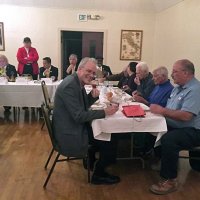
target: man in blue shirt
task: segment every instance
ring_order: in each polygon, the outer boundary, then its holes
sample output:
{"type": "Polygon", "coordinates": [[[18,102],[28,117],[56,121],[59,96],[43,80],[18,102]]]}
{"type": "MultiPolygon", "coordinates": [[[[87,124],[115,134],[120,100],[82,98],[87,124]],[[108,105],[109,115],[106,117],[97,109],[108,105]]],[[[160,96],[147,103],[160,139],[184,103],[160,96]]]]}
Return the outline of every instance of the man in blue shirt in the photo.
{"type": "Polygon", "coordinates": [[[133,95],[135,101],[143,103],[147,105],[153,104],[157,104],[162,106],[165,107],[168,99],[170,96],[173,87],[168,78],[168,71],[166,67],[160,66],[162,67],[159,67],[153,71],[153,79],[156,86],[155,87],[148,98],[147,99],[147,100],[142,97],[138,95],[133,95]]]}
{"type": "Polygon", "coordinates": [[[162,150],[161,155],[161,172],[160,170],[161,181],[157,184],[152,185],[150,188],[151,191],[156,194],[166,194],[174,191],[178,189],[177,176],[177,168],[179,155],[179,151],[184,150],[188,150],[192,148],[200,145],[200,83],[194,76],[195,71],[193,63],[186,59],[176,61],[173,66],[172,77],[174,81],[178,86],[174,88],[172,92],[165,108],[161,106],[155,104],[151,104],[150,109],[152,113],[164,115],[162,116],[166,117],[168,127],[169,125],[168,131],[161,139],[161,146],[162,150]]]}

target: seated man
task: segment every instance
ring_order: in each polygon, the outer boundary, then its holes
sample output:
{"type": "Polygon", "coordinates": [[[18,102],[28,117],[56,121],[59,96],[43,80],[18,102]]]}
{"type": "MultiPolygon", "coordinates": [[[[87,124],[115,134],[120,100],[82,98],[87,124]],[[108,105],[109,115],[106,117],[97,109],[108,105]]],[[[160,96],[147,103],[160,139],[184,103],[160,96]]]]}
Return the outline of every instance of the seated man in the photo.
{"type": "Polygon", "coordinates": [[[55,134],[56,139],[61,149],[63,155],[71,157],[76,157],[85,156],[87,152],[88,146],[88,139],[89,137],[89,142],[92,146],[91,151],[89,151],[89,156],[91,164],[93,165],[95,161],[95,155],[96,147],[99,151],[99,159],[96,163],[91,182],[93,184],[112,184],[117,183],[121,180],[119,177],[108,174],[105,170],[107,166],[115,162],[116,156],[116,146],[112,138],[110,142],[106,141],[95,140],[93,137],[92,128],[91,130],[90,122],[95,119],[105,118],[105,116],[114,114],[118,110],[118,106],[110,106],[102,110],[90,110],[89,107],[97,100],[99,95],[99,91],[95,88],[87,95],[85,89],[83,85],[90,84],[94,77],[96,73],[96,60],[93,58],[89,58],[85,57],[87,58],[83,58],[79,65],[78,70],[71,75],[67,76],[61,83],[58,87],[56,91],[54,105],[53,119],[53,123],[55,134]]]}
{"type": "Polygon", "coordinates": [[[52,64],[51,66],[51,59],[50,57],[46,57],[44,58],[43,59],[43,67],[40,68],[39,78],[41,79],[42,78],[51,78],[52,76],[54,82],[55,81],[58,79],[58,68],[53,66],[52,64]]]}
{"type": "Polygon", "coordinates": [[[134,81],[137,85],[137,90],[133,92],[133,95],[137,95],[142,96],[145,100],[146,98],[146,101],[150,94],[153,90],[155,86],[154,82],[152,78],[152,74],[149,71],[148,65],[144,62],[141,62],[137,64],[136,69],[136,79],[135,77],[134,81]]]}
{"type": "MultiPolygon", "coordinates": [[[[12,65],[8,63],[8,60],[6,56],[4,55],[0,55],[0,76],[2,76],[7,77],[8,81],[15,81],[15,79],[17,76],[17,72],[15,66],[12,65]]],[[[9,106],[4,106],[5,111],[8,111],[12,108],[9,106]]]]}
{"type": "Polygon", "coordinates": [[[97,62],[98,70],[96,71],[101,71],[102,73],[102,77],[97,77],[99,78],[106,77],[110,75],[112,75],[112,73],[110,67],[106,65],[103,65],[103,57],[98,57],[96,58],[97,62]]]}
{"type": "Polygon", "coordinates": [[[15,79],[17,76],[17,72],[15,66],[12,65],[8,63],[8,60],[6,56],[4,55],[0,55],[0,76],[4,76],[8,78],[9,81],[15,81],[10,79],[13,79],[11,78],[15,79]]]}
{"type": "Polygon", "coordinates": [[[159,67],[153,71],[153,79],[156,86],[155,87],[148,98],[147,99],[147,100],[142,97],[137,95],[133,95],[135,101],[143,103],[149,106],[151,104],[157,104],[162,106],[165,107],[168,99],[170,96],[173,87],[168,78],[168,71],[166,67],[159,67]]]}
{"type": "Polygon", "coordinates": [[[77,64],[78,58],[76,54],[71,54],[69,57],[69,66],[68,66],[66,71],[66,75],[69,75],[75,72],[76,70],[77,72],[77,64]]]}
{"type": "Polygon", "coordinates": [[[161,172],[160,170],[161,181],[157,184],[151,186],[150,189],[153,193],[158,194],[166,194],[174,191],[178,189],[177,176],[177,170],[179,155],[179,151],[184,150],[188,150],[192,148],[200,145],[200,83],[194,76],[195,71],[193,63],[189,60],[183,59],[175,62],[173,66],[172,77],[174,81],[178,86],[174,88],[172,92],[165,108],[159,105],[152,104],[150,107],[151,112],[162,115],[166,118],[168,126],[169,126],[168,131],[161,139],[161,172]]]}
{"type": "Polygon", "coordinates": [[[139,63],[135,62],[130,62],[123,74],[123,77],[119,80],[118,87],[122,89],[131,96],[132,92],[136,90],[137,88],[137,86],[134,81],[136,74],[136,65],[139,63]]]}

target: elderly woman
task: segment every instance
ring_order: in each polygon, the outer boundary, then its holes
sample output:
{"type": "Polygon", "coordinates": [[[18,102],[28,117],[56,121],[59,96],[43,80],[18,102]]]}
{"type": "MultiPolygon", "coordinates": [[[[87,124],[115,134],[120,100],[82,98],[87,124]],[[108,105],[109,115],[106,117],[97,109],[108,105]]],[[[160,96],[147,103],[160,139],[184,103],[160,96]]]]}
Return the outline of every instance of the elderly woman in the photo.
{"type": "Polygon", "coordinates": [[[8,60],[6,56],[5,55],[1,55],[0,53],[0,76],[4,76],[8,78],[8,80],[11,80],[12,78],[16,78],[17,74],[17,72],[15,68],[16,67],[8,63],[8,60]]]}

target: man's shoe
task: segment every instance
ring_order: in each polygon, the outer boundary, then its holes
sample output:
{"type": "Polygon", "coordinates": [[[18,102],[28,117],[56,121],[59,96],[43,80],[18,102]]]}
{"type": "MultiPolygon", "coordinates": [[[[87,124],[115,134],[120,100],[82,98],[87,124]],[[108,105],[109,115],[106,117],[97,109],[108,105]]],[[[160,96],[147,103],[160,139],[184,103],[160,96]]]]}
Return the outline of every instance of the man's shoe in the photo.
{"type": "Polygon", "coordinates": [[[163,195],[176,191],[178,188],[178,184],[177,179],[168,179],[166,180],[162,180],[157,184],[155,184],[150,187],[150,191],[155,194],[162,195],[163,195]]]}
{"type": "Polygon", "coordinates": [[[101,176],[100,176],[93,174],[91,181],[91,184],[99,185],[102,184],[108,185],[115,184],[120,182],[120,177],[108,174],[109,173],[105,173],[101,176]]]}

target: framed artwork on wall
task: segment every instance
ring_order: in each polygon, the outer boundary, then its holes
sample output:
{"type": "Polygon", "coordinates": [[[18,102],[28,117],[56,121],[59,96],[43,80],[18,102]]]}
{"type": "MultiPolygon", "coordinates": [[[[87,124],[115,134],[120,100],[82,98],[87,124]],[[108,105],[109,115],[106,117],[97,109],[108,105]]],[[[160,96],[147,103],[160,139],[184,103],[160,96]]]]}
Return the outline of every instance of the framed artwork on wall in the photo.
{"type": "Polygon", "coordinates": [[[4,51],[5,49],[5,44],[4,33],[4,29],[3,22],[0,22],[0,51],[4,51]]]}
{"type": "Polygon", "coordinates": [[[143,31],[141,30],[121,30],[121,37],[120,54],[120,60],[130,60],[139,61],[141,60],[142,48],[143,31]]]}

